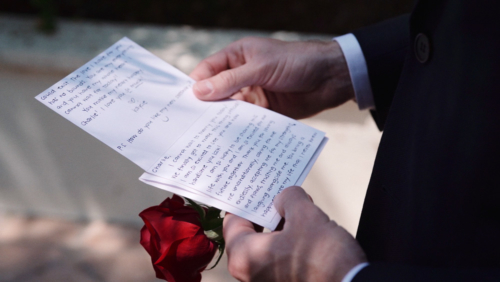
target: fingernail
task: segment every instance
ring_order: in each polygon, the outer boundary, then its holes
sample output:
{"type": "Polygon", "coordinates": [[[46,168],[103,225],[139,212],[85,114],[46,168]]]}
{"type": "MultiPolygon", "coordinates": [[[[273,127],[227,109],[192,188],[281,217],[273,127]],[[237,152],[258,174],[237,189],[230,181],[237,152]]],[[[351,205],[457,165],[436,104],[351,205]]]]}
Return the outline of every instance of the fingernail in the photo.
{"type": "Polygon", "coordinates": [[[200,81],[202,82],[197,82],[193,87],[194,91],[199,95],[202,96],[206,96],[212,93],[213,91],[213,85],[208,81],[200,81]]]}

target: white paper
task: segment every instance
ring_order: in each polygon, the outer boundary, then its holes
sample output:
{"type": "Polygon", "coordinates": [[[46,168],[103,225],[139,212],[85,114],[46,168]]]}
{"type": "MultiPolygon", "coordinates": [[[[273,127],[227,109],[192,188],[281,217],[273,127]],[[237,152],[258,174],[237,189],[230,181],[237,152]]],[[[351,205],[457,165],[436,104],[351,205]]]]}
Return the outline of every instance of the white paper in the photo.
{"type": "Polygon", "coordinates": [[[80,127],[147,171],[140,180],[158,187],[231,212],[271,229],[276,226],[280,219],[272,203],[275,196],[288,186],[299,184],[303,181],[326,141],[324,133],[297,121],[268,110],[242,101],[228,100],[213,102],[204,102],[197,99],[192,92],[193,80],[127,38],[123,38],[98,56],[36,97],[39,101],[80,127]]]}
{"type": "MultiPolygon", "coordinates": [[[[234,214],[247,219],[253,222],[269,229],[274,230],[281,220],[279,214],[275,213],[271,221],[266,220],[251,213],[244,211],[217,199],[213,198],[208,198],[204,195],[188,189],[183,189],[175,185],[170,185],[168,180],[158,176],[145,172],[139,179],[145,183],[170,192],[198,201],[203,202],[208,205],[216,207],[220,209],[234,214]]],[[[315,162],[328,140],[329,139],[325,137],[323,141],[294,185],[299,186],[302,184],[315,162]]]]}
{"type": "Polygon", "coordinates": [[[210,105],[195,98],[191,91],[192,79],[127,38],[124,38],[80,68],[36,97],[41,102],[112,148],[146,170],[175,142],[210,105]]]}

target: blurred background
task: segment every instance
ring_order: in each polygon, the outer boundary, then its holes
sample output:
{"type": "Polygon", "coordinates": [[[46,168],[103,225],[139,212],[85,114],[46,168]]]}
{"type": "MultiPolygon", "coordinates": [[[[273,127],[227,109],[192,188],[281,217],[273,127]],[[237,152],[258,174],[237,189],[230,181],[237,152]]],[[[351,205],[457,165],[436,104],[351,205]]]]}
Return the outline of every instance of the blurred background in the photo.
{"type": "MultiPolygon", "coordinates": [[[[33,98],[124,36],[128,37],[184,72],[189,73],[199,61],[233,41],[246,36],[260,36],[288,40],[330,40],[334,36],[411,10],[412,1],[348,0],[327,1],[323,0],[268,0],[264,1],[194,0],[172,1],[158,0],[1,0],[0,5],[0,281],[156,281],[149,257],[139,244],[139,231],[142,226],[138,213],[147,207],[159,204],[169,193],[141,183],[137,179],[142,173],[141,169],[38,102],[33,98]]],[[[330,140],[303,186],[323,210],[351,233],[355,234],[366,189],[381,135],[367,111],[359,111],[355,103],[350,102],[338,108],[321,113],[303,122],[326,132],[330,140]]],[[[227,272],[224,259],[218,267],[203,274],[203,281],[234,281],[227,272]]]]}

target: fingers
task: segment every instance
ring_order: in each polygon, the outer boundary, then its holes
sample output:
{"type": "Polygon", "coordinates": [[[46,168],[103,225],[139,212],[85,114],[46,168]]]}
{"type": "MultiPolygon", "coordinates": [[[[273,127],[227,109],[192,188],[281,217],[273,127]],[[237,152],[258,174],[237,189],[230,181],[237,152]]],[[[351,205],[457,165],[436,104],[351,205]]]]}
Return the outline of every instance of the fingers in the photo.
{"type": "Polygon", "coordinates": [[[327,223],[331,221],[328,216],[320,209],[314,205],[308,194],[300,187],[296,186],[292,186],[285,189],[275,198],[274,205],[280,215],[285,218],[285,229],[288,225],[293,228],[298,225],[302,225],[306,222],[313,222],[317,224],[327,223]]]}
{"type": "MultiPolygon", "coordinates": [[[[230,63],[236,63],[234,62],[230,62],[230,58],[232,51],[231,44],[224,49],[206,58],[199,63],[191,73],[189,76],[198,81],[206,79],[211,77],[221,72],[230,68],[230,63]]],[[[233,65],[233,67],[237,66],[242,64],[236,64],[238,65],[233,65]]]]}
{"type": "Polygon", "coordinates": [[[223,225],[223,235],[225,240],[228,259],[228,269],[232,276],[242,281],[247,281],[249,276],[249,261],[251,256],[252,236],[253,235],[257,234],[252,223],[238,216],[228,213],[225,214],[223,225]]]}
{"type": "Polygon", "coordinates": [[[244,87],[252,85],[256,82],[256,77],[257,69],[251,64],[246,64],[230,70],[225,70],[210,78],[197,82],[193,88],[195,94],[199,99],[206,100],[218,100],[227,98],[244,87]]]}
{"type": "Polygon", "coordinates": [[[247,87],[244,87],[229,98],[244,101],[261,107],[268,108],[269,108],[269,103],[266,95],[264,91],[261,87],[255,86],[251,86],[247,87]]]}
{"type": "Polygon", "coordinates": [[[251,222],[240,217],[229,213],[226,213],[223,224],[223,235],[226,242],[228,246],[238,239],[244,236],[256,233],[254,226],[251,222]]]}
{"type": "Polygon", "coordinates": [[[237,92],[243,87],[252,85],[256,81],[258,67],[250,62],[246,61],[243,49],[244,41],[238,41],[231,44],[224,49],[205,59],[194,69],[190,75],[192,78],[198,81],[193,88],[194,93],[199,99],[206,100],[218,100],[226,98],[237,92]]]}

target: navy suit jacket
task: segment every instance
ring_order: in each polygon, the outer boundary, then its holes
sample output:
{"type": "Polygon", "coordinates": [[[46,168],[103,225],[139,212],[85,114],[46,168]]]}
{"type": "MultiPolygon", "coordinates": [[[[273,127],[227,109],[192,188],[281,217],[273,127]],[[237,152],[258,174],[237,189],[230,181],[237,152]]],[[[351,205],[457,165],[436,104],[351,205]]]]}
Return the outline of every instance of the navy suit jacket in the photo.
{"type": "Polygon", "coordinates": [[[474,0],[450,1],[418,1],[413,13],[353,32],[360,44],[366,59],[376,107],[372,114],[379,128],[384,131],[376,158],[359,225],[357,237],[371,264],[360,272],[352,281],[500,281],[500,5],[498,1],[474,0]],[[428,39],[427,60],[418,60],[414,43],[420,33],[428,39]]]}

